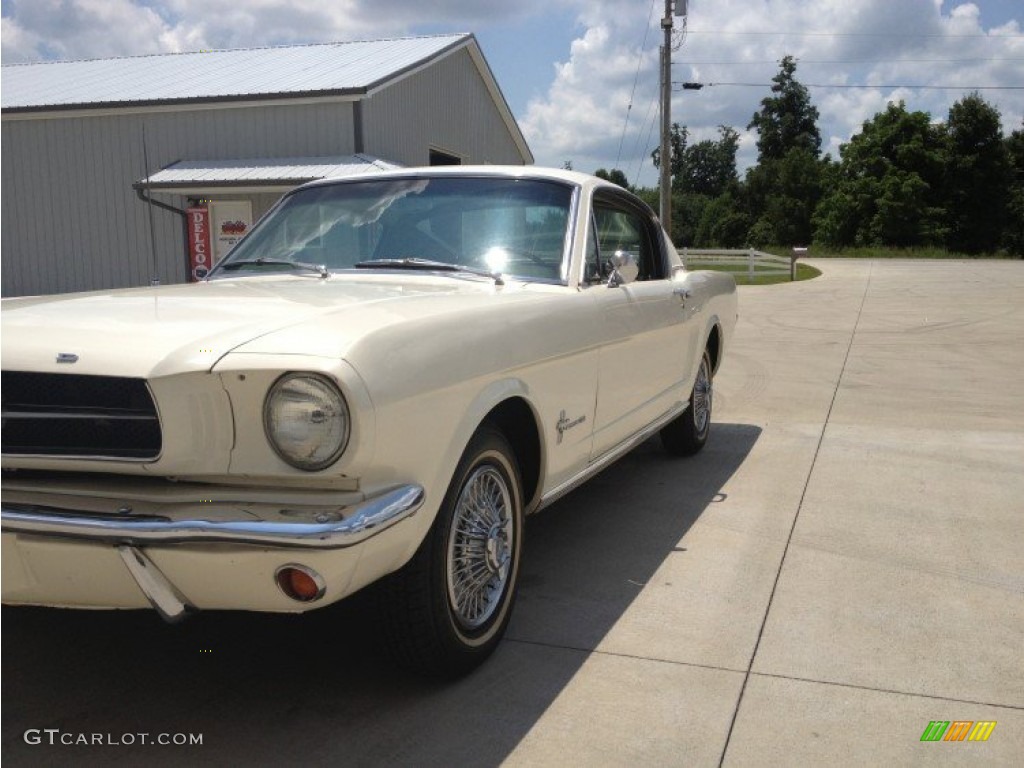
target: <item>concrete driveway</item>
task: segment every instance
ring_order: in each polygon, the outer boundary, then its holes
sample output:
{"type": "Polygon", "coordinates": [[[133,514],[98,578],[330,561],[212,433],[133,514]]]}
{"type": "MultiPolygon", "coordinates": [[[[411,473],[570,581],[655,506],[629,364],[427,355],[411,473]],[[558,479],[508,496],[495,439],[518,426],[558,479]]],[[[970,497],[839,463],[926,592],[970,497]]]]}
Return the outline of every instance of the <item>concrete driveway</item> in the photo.
{"type": "Polygon", "coordinates": [[[1024,756],[1024,263],[823,261],[824,277],[806,283],[741,289],[741,322],[718,380],[713,443],[694,460],[669,460],[652,441],[530,522],[521,595],[507,640],[484,669],[447,687],[409,679],[376,656],[357,604],[305,617],[202,615],[181,627],[167,628],[151,615],[3,609],[3,755],[10,765],[276,764],[492,766],[937,765],[1020,765],[1024,756]],[[202,733],[202,746],[57,746],[25,744],[24,730],[49,728],[76,735],[202,733]],[[987,742],[921,742],[930,721],[995,721],[987,742]]]}

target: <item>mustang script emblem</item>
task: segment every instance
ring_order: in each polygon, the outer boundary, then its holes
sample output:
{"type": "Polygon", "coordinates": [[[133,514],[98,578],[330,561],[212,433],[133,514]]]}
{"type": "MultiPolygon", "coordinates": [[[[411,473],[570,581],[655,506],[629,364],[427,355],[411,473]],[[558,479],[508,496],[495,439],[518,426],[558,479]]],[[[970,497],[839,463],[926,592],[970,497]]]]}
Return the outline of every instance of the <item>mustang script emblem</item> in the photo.
{"type": "Polygon", "coordinates": [[[558,433],[557,444],[561,443],[565,432],[574,427],[586,421],[586,416],[584,415],[572,420],[567,418],[565,410],[561,410],[560,417],[556,425],[556,429],[558,433]]]}
{"type": "Polygon", "coordinates": [[[57,353],[56,360],[57,363],[62,363],[71,364],[75,363],[79,360],[79,356],[77,354],[69,353],[62,353],[57,353]]]}

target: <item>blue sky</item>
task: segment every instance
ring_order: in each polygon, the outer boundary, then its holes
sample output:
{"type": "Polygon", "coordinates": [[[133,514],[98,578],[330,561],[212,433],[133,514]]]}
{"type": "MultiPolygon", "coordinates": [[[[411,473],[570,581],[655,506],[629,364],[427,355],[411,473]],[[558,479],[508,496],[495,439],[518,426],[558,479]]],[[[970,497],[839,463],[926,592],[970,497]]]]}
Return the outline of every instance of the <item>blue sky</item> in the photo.
{"type": "MultiPolygon", "coordinates": [[[[2,7],[2,55],[4,63],[55,58],[88,58],[201,49],[392,37],[404,35],[470,31],[476,36],[540,164],[559,165],[568,160],[579,170],[620,167],[634,183],[654,184],[649,154],[656,142],[657,61],[663,0],[332,0],[39,0],[7,0],[2,7]]],[[[1021,127],[1024,116],[1024,0],[690,0],[685,24],[678,18],[673,80],[707,82],[704,90],[673,93],[673,120],[688,126],[692,139],[715,138],[720,123],[741,131],[740,168],[756,160],[755,135],[745,130],[784,54],[798,58],[797,78],[810,86],[825,150],[837,157],[839,147],[889,101],[903,99],[909,108],[929,112],[936,121],[945,119],[951,105],[975,87],[1001,111],[1005,131],[1021,127]]]]}

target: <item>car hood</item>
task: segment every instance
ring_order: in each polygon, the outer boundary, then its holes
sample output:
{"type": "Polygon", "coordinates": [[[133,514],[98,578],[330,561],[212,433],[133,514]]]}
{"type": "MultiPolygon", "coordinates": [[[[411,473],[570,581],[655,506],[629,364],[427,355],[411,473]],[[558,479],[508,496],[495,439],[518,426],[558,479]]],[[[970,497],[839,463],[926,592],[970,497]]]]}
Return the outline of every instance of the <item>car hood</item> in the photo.
{"type": "Polygon", "coordinates": [[[151,378],[212,368],[226,353],[272,334],[291,329],[285,349],[273,344],[275,352],[298,354],[325,354],[324,333],[331,336],[330,354],[343,354],[349,344],[381,326],[491,301],[497,292],[524,295],[520,288],[496,287],[491,281],[422,275],[416,277],[369,275],[333,277],[325,280],[313,276],[240,278],[193,284],[13,299],[3,301],[2,353],[4,370],[49,371],[151,378]],[[302,328],[317,327],[321,332],[304,347],[302,328]],[[57,362],[59,356],[76,356],[75,363],[57,362]]]}

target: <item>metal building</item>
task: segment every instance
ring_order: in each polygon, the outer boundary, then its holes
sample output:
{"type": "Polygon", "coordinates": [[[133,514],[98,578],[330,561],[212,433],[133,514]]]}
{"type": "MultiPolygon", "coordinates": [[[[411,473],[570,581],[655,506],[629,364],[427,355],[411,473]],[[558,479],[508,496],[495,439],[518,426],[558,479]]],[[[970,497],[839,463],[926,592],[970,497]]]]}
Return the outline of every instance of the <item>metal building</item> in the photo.
{"type": "Polygon", "coordinates": [[[2,292],[5,296],[63,292],[184,281],[208,264],[190,241],[192,228],[205,214],[212,259],[228,248],[286,190],[306,180],[396,166],[461,163],[532,164],[532,155],[473,35],[462,34],[396,39],[3,66],[2,71],[2,228],[2,292]]]}

